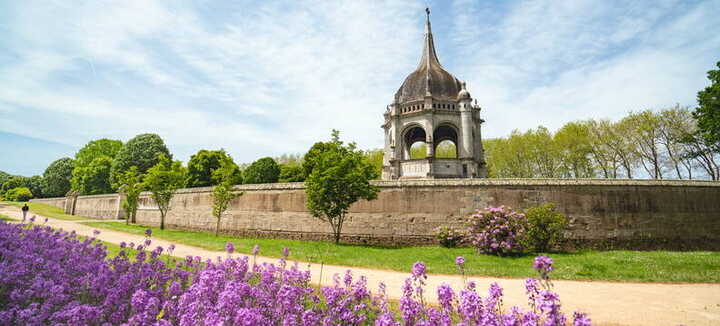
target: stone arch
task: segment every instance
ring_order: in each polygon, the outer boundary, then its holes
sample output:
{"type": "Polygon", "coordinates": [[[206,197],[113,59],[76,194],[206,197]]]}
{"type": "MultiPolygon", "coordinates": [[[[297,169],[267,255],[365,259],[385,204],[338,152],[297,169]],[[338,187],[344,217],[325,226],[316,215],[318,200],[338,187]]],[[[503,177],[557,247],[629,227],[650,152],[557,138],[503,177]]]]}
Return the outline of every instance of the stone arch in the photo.
{"type": "Polygon", "coordinates": [[[433,133],[433,149],[437,156],[437,147],[442,143],[448,141],[452,143],[455,148],[455,154],[453,158],[459,158],[459,140],[458,136],[459,132],[457,127],[451,123],[447,122],[442,123],[438,124],[433,133]]]}
{"type": "Polygon", "coordinates": [[[407,126],[406,126],[402,133],[403,147],[403,159],[411,159],[411,149],[412,145],[418,142],[421,142],[426,145],[427,138],[427,134],[425,130],[421,124],[413,123],[407,126]]]}

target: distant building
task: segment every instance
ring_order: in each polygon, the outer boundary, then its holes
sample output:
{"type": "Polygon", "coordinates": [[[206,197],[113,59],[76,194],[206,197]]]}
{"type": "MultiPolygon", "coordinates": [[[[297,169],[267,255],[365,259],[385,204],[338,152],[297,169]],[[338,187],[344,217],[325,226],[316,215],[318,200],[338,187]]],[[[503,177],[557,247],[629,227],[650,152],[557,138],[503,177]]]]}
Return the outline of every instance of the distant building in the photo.
{"type": "Polygon", "coordinates": [[[426,8],[424,47],[418,68],[407,77],[395,95],[393,102],[384,114],[384,125],[385,137],[382,179],[386,180],[416,178],[487,178],[487,171],[481,139],[481,124],[485,121],[480,118],[480,107],[473,100],[465,85],[442,67],[438,59],[434,45],[429,16],[431,12],[426,8]],[[436,158],[435,154],[438,144],[446,140],[454,143],[456,150],[455,158],[436,158]],[[426,157],[411,159],[411,146],[418,142],[425,142],[427,150],[426,157]]]}

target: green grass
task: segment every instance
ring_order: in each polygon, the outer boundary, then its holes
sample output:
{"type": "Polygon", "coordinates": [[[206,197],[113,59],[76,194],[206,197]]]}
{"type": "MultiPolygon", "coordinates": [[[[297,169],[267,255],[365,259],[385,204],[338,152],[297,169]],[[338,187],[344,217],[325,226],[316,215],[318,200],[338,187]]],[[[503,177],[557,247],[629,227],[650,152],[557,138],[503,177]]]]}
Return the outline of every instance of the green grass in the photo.
{"type": "Polygon", "coordinates": [[[69,215],[64,213],[64,210],[53,206],[41,203],[33,202],[15,202],[5,201],[1,203],[3,203],[11,205],[17,207],[19,210],[24,204],[28,204],[30,209],[28,217],[34,214],[52,218],[55,218],[65,220],[85,220],[89,219],[86,217],[69,215]]]}
{"type": "Polygon", "coordinates": [[[5,215],[1,214],[0,215],[0,220],[3,221],[10,222],[14,222],[17,220],[12,219],[5,215]]]}
{"type": "MultiPolygon", "coordinates": [[[[290,248],[292,259],[317,263],[322,260],[328,264],[409,272],[413,263],[417,261],[425,261],[429,273],[442,274],[458,274],[453,260],[458,256],[464,256],[466,260],[466,273],[470,275],[522,278],[536,275],[531,266],[535,255],[516,257],[499,257],[477,254],[473,248],[455,248],[451,249],[434,246],[408,247],[392,247],[349,245],[335,245],[323,242],[289,240],[283,239],[263,239],[241,238],[208,233],[152,228],[154,237],[211,250],[222,251],[228,241],[234,242],[237,252],[249,254],[254,244],[260,244],[262,256],[280,257],[282,248],[290,248]]],[[[634,282],[697,282],[720,283],[720,252],[621,251],[586,251],[546,254],[555,260],[554,279],[578,280],[596,280],[634,282]]],[[[84,222],[90,226],[141,235],[149,227],[138,225],[127,225],[121,222],[84,222]]]]}

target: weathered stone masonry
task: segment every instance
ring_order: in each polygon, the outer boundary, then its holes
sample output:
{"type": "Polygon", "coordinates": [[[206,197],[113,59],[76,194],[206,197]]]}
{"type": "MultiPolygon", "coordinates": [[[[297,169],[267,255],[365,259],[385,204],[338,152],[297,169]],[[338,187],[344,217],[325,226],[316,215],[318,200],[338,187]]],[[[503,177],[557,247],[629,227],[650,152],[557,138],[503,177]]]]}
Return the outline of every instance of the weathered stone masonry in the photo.
{"type": "MultiPolygon", "coordinates": [[[[382,181],[375,182],[381,189],[378,200],[362,201],[353,205],[343,231],[343,241],[358,243],[393,244],[425,244],[434,242],[433,230],[442,225],[463,226],[465,218],[475,210],[490,206],[505,205],[520,209],[546,202],[556,203],[561,211],[571,218],[568,244],[606,248],[720,249],[720,183],[704,181],[572,179],[438,179],[430,180],[382,181]]],[[[304,187],[302,183],[285,184],[242,185],[236,187],[245,194],[233,201],[221,224],[224,233],[256,237],[281,237],[295,239],[330,239],[330,227],[306,212],[304,187]]],[[[215,221],[211,213],[211,188],[181,189],[174,198],[165,223],[170,227],[191,230],[213,231],[215,221]]],[[[118,194],[76,197],[75,214],[102,219],[122,217],[118,194]]],[[[159,225],[159,215],[148,195],[143,193],[137,217],[140,224],[159,225]]],[[[65,201],[61,199],[37,200],[64,208],[65,201]]]]}

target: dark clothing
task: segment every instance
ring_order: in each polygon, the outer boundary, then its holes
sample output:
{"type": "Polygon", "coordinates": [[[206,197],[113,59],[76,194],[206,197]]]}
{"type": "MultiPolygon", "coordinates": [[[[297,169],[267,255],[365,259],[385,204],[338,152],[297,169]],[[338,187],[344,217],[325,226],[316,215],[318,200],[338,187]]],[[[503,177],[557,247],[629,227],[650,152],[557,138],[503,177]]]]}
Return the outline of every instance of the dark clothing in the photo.
{"type": "Polygon", "coordinates": [[[29,209],[28,205],[24,205],[22,208],[22,211],[25,212],[29,211],[29,209]]]}

